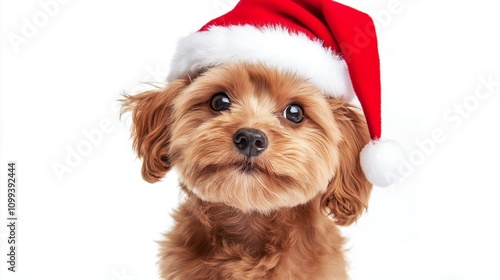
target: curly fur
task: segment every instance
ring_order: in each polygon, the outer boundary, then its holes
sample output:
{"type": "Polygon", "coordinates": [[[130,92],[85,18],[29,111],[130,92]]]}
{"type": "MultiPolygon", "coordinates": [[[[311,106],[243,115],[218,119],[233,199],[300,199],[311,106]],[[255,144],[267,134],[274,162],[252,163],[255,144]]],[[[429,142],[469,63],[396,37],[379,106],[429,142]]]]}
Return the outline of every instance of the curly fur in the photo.
{"type": "Polygon", "coordinates": [[[360,169],[359,152],[370,139],[364,119],[359,110],[339,98],[325,97],[315,86],[297,76],[260,65],[230,64],[208,69],[196,77],[174,80],[164,88],[126,97],[123,111],[131,111],[133,119],[132,136],[136,152],[143,161],[142,175],[145,180],[152,183],[159,181],[173,166],[178,171],[182,190],[188,195],[173,216],[175,224],[160,244],[160,271],[162,279],[347,279],[345,262],[342,248],[343,240],[336,226],[353,224],[367,207],[371,186],[360,169]],[[240,128],[259,129],[267,135],[269,146],[260,156],[248,158],[239,153],[233,142],[233,135],[240,128]],[[299,104],[305,111],[305,120],[298,124],[287,121],[282,112],[290,103],[299,104]],[[229,111],[215,112],[210,107],[211,96],[224,91],[232,102],[229,111]]]}

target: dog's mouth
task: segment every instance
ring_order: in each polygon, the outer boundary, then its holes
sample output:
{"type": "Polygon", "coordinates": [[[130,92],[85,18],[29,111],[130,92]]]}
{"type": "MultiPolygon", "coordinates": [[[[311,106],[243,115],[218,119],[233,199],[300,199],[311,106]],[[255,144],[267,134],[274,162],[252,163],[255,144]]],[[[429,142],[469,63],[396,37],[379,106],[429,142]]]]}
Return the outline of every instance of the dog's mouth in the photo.
{"type": "Polygon", "coordinates": [[[215,164],[210,164],[202,168],[203,173],[209,174],[213,174],[222,171],[230,169],[235,170],[239,172],[248,174],[253,173],[267,173],[266,170],[259,165],[255,163],[248,161],[241,161],[243,162],[238,162],[221,165],[215,164]]]}
{"type": "Polygon", "coordinates": [[[260,173],[264,173],[265,171],[264,169],[254,162],[250,161],[251,160],[248,160],[237,163],[234,163],[233,166],[239,171],[246,174],[260,173]]]}

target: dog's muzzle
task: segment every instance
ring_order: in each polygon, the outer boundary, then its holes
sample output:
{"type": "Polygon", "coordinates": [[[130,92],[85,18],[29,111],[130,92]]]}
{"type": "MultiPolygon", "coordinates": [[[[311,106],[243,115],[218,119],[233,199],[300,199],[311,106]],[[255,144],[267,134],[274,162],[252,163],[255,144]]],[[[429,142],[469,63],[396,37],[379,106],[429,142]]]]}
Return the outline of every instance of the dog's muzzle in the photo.
{"type": "Polygon", "coordinates": [[[236,147],[238,148],[239,152],[249,157],[253,157],[258,155],[266,149],[268,145],[268,141],[266,135],[262,131],[254,129],[246,128],[239,129],[234,135],[233,140],[236,147]]]}

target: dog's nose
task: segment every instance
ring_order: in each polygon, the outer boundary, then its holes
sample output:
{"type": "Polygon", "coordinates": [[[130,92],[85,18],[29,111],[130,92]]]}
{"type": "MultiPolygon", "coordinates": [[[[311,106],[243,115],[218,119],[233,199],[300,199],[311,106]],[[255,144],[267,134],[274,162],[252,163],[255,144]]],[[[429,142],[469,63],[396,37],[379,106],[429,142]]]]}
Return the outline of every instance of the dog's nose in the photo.
{"type": "Polygon", "coordinates": [[[237,131],[234,135],[233,140],[235,145],[241,153],[250,157],[256,156],[266,149],[268,145],[268,141],[266,135],[262,131],[254,129],[246,128],[242,128],[237,131]]]}

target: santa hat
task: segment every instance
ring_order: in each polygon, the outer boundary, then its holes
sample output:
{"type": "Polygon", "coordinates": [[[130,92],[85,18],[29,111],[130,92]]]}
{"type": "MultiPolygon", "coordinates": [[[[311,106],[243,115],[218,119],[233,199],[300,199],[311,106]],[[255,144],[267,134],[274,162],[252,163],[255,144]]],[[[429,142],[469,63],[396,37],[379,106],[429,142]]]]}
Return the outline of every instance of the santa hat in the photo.
{"type": "Polygon", "coordinates": [[[231,11],[209,22],[198,31],[181,39],[178,43],[168,78],[169,81],[188,75],[196,75],[200,70],[227,63],[241,62],[262,64],[299,75],[318,87],[326,96],[341,97],[349,102],[355,95],[359,100],[366,119],[372,141],[362,150],[360,162],[366,176],[371,183],[380,186],[390,185],[395,181],[401,159],[402,149],[393,140],[380,141],[381,133],[381,92],[379,58],[375,29],[372,19],[366,14],[352,8],[330,0],[241,0],[231,11]]]}

